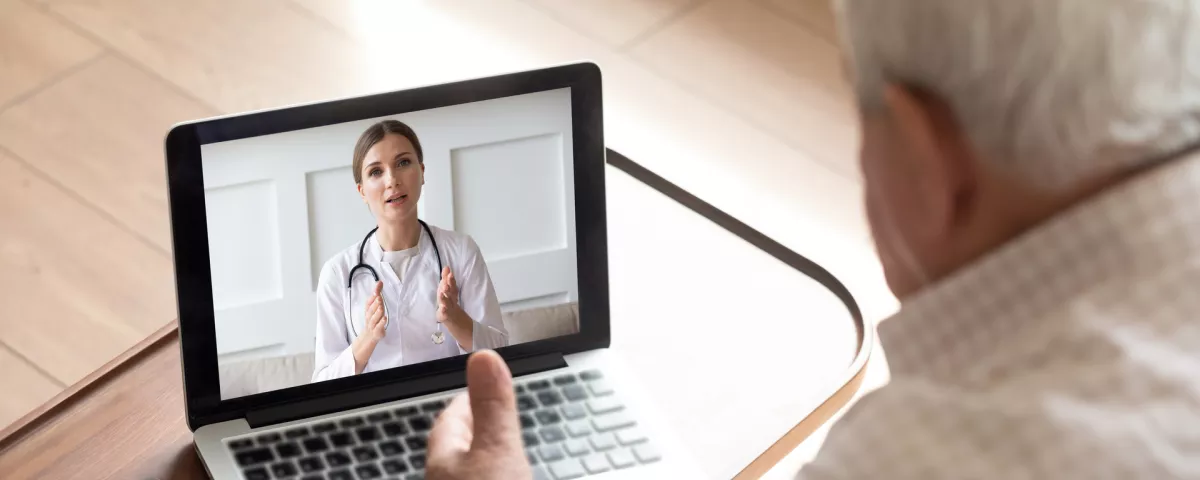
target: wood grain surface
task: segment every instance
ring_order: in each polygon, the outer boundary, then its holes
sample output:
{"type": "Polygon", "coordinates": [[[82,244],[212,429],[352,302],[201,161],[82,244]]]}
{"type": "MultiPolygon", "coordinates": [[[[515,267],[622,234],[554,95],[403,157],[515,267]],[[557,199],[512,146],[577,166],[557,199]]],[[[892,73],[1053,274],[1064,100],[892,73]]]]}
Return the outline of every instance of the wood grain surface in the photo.
{"type": "MultiPolygon", "coordinates": [[[[185,424],[177,329],[172,322],[84,379],[0,432],[0,479],[44,478],[49,479],[203,479],[208,477],[193,446],[192,435],[185,424]]],[[[759,478],[849,402],[860,387],[865,371],[862,367],[853,378],[736,476],[738,480],[759,478]]]]}
{"type": "Polygon", "coordinates": [[[185,423],[177,330],[172,322],[62,393],[0,432],[0,479],[201,479],[207,476],[193,447],[192,436],[185,423]]]}

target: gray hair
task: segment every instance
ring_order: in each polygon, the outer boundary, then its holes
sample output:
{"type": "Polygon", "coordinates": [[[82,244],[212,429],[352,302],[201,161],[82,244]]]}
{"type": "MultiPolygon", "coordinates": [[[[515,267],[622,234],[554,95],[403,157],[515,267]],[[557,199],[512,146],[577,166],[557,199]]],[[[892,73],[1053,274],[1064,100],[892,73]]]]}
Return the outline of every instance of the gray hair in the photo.
{"type": "Polygon", "coordinates": [[[1069,185],[1084,177],[1137,167],[1158,157],[1200,141],[1200,0],[834,0],[840,21],[841,42],[850,59],[861,108],[877,107],[884,84],[894,82],[920,88],[946,100],[974,146],[987,158],[1007,162],[1009,167],[1030,180],[1051,188],[1069,185]]]}

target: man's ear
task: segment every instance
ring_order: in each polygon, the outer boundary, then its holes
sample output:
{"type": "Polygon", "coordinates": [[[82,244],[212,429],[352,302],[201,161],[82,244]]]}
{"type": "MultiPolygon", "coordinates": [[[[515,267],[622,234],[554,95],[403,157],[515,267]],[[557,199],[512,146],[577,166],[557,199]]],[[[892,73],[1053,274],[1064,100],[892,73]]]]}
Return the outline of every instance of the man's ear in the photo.
{"type": "Polygon", "coordinates": [[[916,184],[915,191],[925,214],[917,216],[923,220],[919,230],[932,238],[943,237],[958,224],[964,213],[964,197],[969,196],[971,181],[971,158],[964,134],[948,106],[938,98],[914,88],[890,84],[884,91],[884,101],[896,131],[908,150],[904,156],[909,180],[916,184]]]}

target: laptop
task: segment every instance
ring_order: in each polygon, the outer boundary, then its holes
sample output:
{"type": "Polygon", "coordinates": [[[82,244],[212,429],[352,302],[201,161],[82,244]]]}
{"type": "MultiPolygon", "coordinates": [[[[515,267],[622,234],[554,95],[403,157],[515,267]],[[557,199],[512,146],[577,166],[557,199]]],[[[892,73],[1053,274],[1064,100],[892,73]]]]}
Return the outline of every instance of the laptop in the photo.
{"type": "Polygon", "coordinates": [[[173,126],[165,141],[186,416],[203,466],[214,479],[423,479],[428,433],[449,401],[465,391],[465,363],[472,350],[495,349],[511,368],[527,458],[537,479],[696,478],[701,475],[610,346],[610,334],[601,71],[586,61],[402,90],[190,121],[173,126]],[[444,279],[435,265],[449,267],[456,277],[457,316],[438,317],[434,291],[444,279]],[[377,282],[387,322],[369,310],[377,282]],[[413,214],[420,219],[420,231],[410,227],[413,214]]]}

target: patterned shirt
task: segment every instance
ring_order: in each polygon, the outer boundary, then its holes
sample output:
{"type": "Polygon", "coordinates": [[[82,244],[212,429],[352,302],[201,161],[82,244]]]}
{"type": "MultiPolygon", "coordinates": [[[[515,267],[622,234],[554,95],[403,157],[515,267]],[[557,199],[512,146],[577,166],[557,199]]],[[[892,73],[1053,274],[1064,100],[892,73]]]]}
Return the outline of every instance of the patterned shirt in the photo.
{"type": "Polygon", "coordinates": [[[1193,155],[1164,164],[1061,213],[904,302],[901,311],[878,327],[892,375],[889,384],[864,396],[831,430],[817,457],[796,476],[803,479],[850,478],[1031,478],[1076,479],[1137,478],[1200,478],[1200,156],[1193,155]]]}

